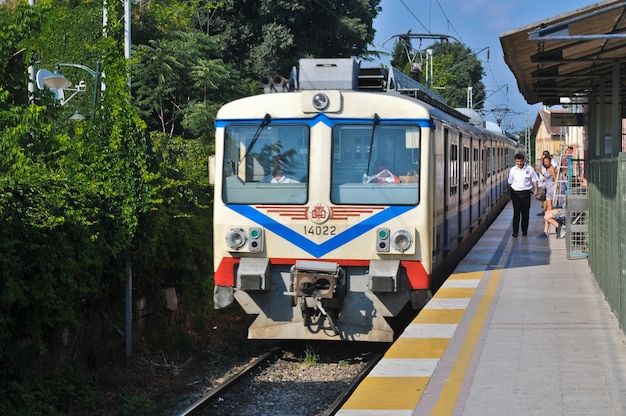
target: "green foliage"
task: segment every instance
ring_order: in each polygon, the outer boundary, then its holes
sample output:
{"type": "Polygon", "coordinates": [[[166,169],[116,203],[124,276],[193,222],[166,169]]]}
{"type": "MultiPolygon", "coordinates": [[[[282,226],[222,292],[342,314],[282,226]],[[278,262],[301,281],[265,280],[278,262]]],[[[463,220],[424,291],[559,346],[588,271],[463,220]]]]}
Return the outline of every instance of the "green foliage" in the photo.
{"type": "Polygon", "coordinates": [[[474,108],[481,109],[483,104],[485,95],[485,87],[481,80],[484,73],[481,63],[475,55],[470,49],[459,43],[441,41],[443,42],[436,42],[432,45],[433,53],[433,79],[431,84],[431,88],[436,88],[438,93],[443,96],[451,107],[466,107],[468,87],[472,87],[473,103],[478,103],[474,108]]]}
{"type": "MultiPolygon", "coordinates": [[[[0,276],[0,361],[6,374],[20,375],[30,360],[10,360],[11,354],[42,353],[46,351],[46,337],[59,325],[77,325],[79,315],[100,305],[113,295],[109,290],[116,287],[123,270],[118,261],[131,246],[141,216],[154,206],[157,189],[151,186],[156,175],[147,170],[144,124],[129,101],[126,66],[113,24],[110,37],[99,39],[99,50],[105,51],[100,57],[107,72],[107,87],[94,118],[71,130],[65,130],[69,125],[55,122],[55,107],[35,105],[14,106],[9,89],[0,100],[0,119],[5,121],[0,130],[0,223],[0,276]]],[[[42,26],[54,31],[58,29],[48,20],[42,26]]],[[[45,97],[40,99],[41,104],[49,104],[45,97]]]]}
{"type": "Polygon", "coordinates": [[[172,135],[183,135],[185,126],[197,137],[203,137],[207,143],[212,136],[212,120],[210,115],[215,113],[220,105],[234,98],[242,96],[245,90],[237,72],[229,65],[225,65],[220,58],[220,46],[217,39],[196,31],[192,33],[177,31],[168,36],[158,39],[150,39],[147,44],[136,45],[135,52],[137,57],[133,73],[133,86],[136,98],[136,103],[142,114],[148,121],[148,128],[172,135]],[[187,114],[192,118],[189,122],[180,124],[187,114]]]}
{"type": "Polygon", "coordinates": [[[308,345],[307,345],[304,352],[305,354],[303,358],[302,359],[303,364],[310,366],[314,366],[318,364],[320,359],[320,357],[317,351],[314,346],[308,345]]]}
{"type": "Polygon", "coordinates": [[[158,406],[148,397],[143,395],[136,395],[128,393],[123,395],[122,394],[119,412],[120,416],[148,416],[153,415],[158,406]]]}
{"type": "Polygon", "coordinates": [[[154,132],[151,137],[153,160],[154,165],[159,167],[161,174],[158,180],[162,202],[159,208],[152,210],[142,217],[141,226],[136,236],[134,248],[138,274],[145,277],[135,283],[144,289],[148,293],[152,287],[175,286],[190,304],[198,305],[204,302],[209,295],[209,281],[207,277],[211,272],[212,243],[211,220],[212,189],[208,184],[206,165],[208,157],[206,146],[202,145],[200,140],[186,140],[154,132]]]}
{"type": "Polygon", "coordinates": [[[216,11],[212,26],[213,33],[219,34],[224,46],[224,60],[235,65],[244,76],[255,79],[276,74],[288,74],[299,58],[312,57],[367,56],[367,47],[374,39],[373,21],[380,10],[380,0],[351,0],[339,2],[326,1],[318,2],[299,0],[226,0],[216,11]]]}
{"type": "MultiPolygon", "coordinates": [[[[32,46],[34,60],[38,70],[43,69],[54,70],[57,63],[70,63],[83,65],[95,70],[96,61],[102,60],[106,52],[102,44],[122,46],[119,35],[114,39],[117,22],[112,16],[116,16],[115,2],[109,2],[111,8],[109,12],[109,39],[103,39],[102,19],[103,7],[102,1],[94,0],[79,1],[73,0],[47,0],[48,7],[41,12],[43,16],[40,27],[41,35],[34,38],[29,42],[32,46]]],[[[53,120],[57,123],[62,122],[61,129],[70,130],[73,122],[68,119],[76,109],[80,109],[81,113],[87,115],[91,113],[95,83],[95,79],[82,69],[64,66],[60,68],[64,76],[71,81],[74,86],[83,81],[85,85],[84,92],[78,94],[71,100],[71,104],[62,107],[52,101],[48,104],[56,107],[57,114],[53,120]]],[[[38,0],[34,3],[36,9],[43,7],[42,3],[38,0]]],[[[120,49],[118,58],[124,55],[120,49]]],[[[66,92],[66,97],[71,93],[66,92]]]]}
{"type": "MultiPolygon", "coordinates": [[[[394,42],[394,47],[392,53],[391,65],[399,69],[404,73],[408,75],[409,66],[410,66],[409,58],[406,51],[405,40],[401,39],[394,42]]],[[[409,50],[413,50],[410,47],[409,50]]]]}
{"type": "Polygon", "coordinates": [[[169,37],[178,31],[198,31],[207,35],[209,30],[204,30],[210,23],[211,16],[215,9],[221,6],[221,2],[208,0],[174,1],[168,0],[138,1],[134,11],[133,44],[147,44],[150,39],[169,37]]]}
{"type": "Polygon", "coordinates": [[[13,381],[6,383],[0,391],[0,413],[4,416],[42,415],[52,416],[72,414],[74,410],[80,409],[81,413],[97,411],[101,401],[84,375],[71,371],[53,372],[49,374],[33,375],[26,381],[19,382],[13,381]]]}
{"type": "Polygon", "coordinates": [[[11,105],[25,105],[28,101],[27,84],[23,81],[27,66],[31,59],[33,46],[31,41],[32,37],[37,35],[42,24],[43,17],[49,9],[49,1],[44,1],[36,8],[29,7],[26,1],[10,3],[0,8],[0,54],[0,77],[2,84],[0,91],[5,91],[9,94],[3,95],[6,102],[11,105]]]}
{"type": "MultiPolygon", "coordinates": [[[[208,183],[207,160],[214,148],[214,122],[217,109],[227,101],[254,93],[259,74],[288,73],[298,58],[309,56],[363,56],[374,35],[371,23],[379,11],[380,0],[314,3],[299,0],[219,2],[202,0],[133,2],[133,58],[130,63],[124,58],[123,2],[109,2],[107,34],[102,31],[102,2],[94,0],[38,0],[32,8],[25,0],[0,3],[0,198],[0,383],[8,387],[0,392],[0,414],[59,414],[92,412],[99,402],[85,380],[49,369],[50,377],[35,378],[33,370],[42,364],[47,353],[62,356],[58,341],[59,328],[69,328],[71,332],[90,335],[72,357],[50,362],[68,362],[79,368],[104,349],[107,334],[94,318],[104,312],[118,323],[123,312],[124,259],[132,258],[135,297],[157,297],[162,287],[174,286],[187,311],[187,320],[201,327],[206,318],[212,271],[212,188],[208,183]],[[56,63],[77,64],[93,69],[101,61],[105,87],[94,106],[94,92],[101,88],[88,70],[63,65],[62,72],[75,85],[84,80],[85,90],[73,97],[68,105],[62,105],[48,89],[29,96],[25,75],[30,64],[39,69],[53,70],[56,63]],[[67,119],[77,109],[93,116],[77,124],[67,119]]],[[[144,396],[123,396],[120,414],[152,414],[156,406],[144,396]]],[[[319,359],[312,350],[310,360],[319,359]]]]}
{"type": "Polygon", "coordinates": [[[400,39],[394,45],[391,64],[406,74],[416,79],[444,98],[451,107],[467,107],[468,87],[472,87],[472,100],[474,109],[479,109],[483,107],[485,95],[485,87],[481,80],[484,75],[482,65],[471,50],[459,43],[443,41],[434,43],[427,47],[433,50],[433,79],[427,79],[426,69],[427,65],[425,51],[415,51],[410,44],[404,45],[410,40],[400,39]],[[411,72],[411,67],[405,46],[407,46],[412,59],[422,67],[422,72],[411,72]]]}

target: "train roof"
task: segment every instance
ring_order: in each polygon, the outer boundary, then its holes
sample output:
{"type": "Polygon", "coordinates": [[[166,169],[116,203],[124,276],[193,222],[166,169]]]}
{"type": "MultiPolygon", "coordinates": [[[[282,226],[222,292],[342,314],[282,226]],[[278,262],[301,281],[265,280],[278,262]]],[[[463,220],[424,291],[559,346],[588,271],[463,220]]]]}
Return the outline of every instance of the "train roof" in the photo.
{"type": "Polygon", "coordinates": [[[467,122],[471,120],[466,115],[454,108],[449,106],[443,97],[440,96],[419,82],[409,77],[396,68],[390,65],[388,69],[383,67],[360,68],[359,72],[357,89],[369,91],[396,92],[414,98],[430,105],[454,117],[467,122]]]}
{"type": "Polygon", "coordinates": [[[439,113],[439,117],[445,118],[452,122],[456,120],[461,124],[466,123],[472,126],[465,128],[471,129],[475,128],[479,130],[500,136],[505,135],[499,126],[489,125],[476,110],[464,108],[454,108],[448,105],[444,98],[434,92],[418,81],[406,75],[393,66],[361,67],[361,62],[354,58],[308,58],[299,60],[299,70],[293,68],[289,79],[279,76],[261,78],[261,85],[266,93],[280,93],[292,91],[331,90],[358,91],[389,94],[394,94],[413,99],[430,107],[434,114],[439,113]]]}
{"type": "Polygon", "coordinates": [[[453,108],[448,105],[444,98],[435,93],[419,82],[407,76],[395,67],[389,66],[389,69],[381,67],[371,68],[360,68],[359,73],[357,90],[381,91],[390,92],[395,91],[399,93],[419,100],[430,105],[446,114],[462,121],[470,124],[484,131],[487,131],[500,136],[506,136],[505,132],[495,123],[487,121],[475,110],[467,108],[453,108]]]}
{"type": "MultiPolygon", "coordinates": [[[[314,58],[310,59],[299,59],[299,74],[293,69],[291,78],[298,76],[298,82],[290,80],[289,84],[293,86],[299,85],[299,90],[313,90],[334,89],[392,93],[396,93],[417,99],[447,114],[468,123],[471,119],[465,114],[449,106],[443,98],[416,80],[406,75],[391,65],[387,68],[381,66],[377,67],[361,67],[360,62],[354,58],[314,58]]],[[[272,92],[272,89],[265,88],[266,92],[272,92]]],[[[273,77],[279,81],[282,77],[273,77]]]]}

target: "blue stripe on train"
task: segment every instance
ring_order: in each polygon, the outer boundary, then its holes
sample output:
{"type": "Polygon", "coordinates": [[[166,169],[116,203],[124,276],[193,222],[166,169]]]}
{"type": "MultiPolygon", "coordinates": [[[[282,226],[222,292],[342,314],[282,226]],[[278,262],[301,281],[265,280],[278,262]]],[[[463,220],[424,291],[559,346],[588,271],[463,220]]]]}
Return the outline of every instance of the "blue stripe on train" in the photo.
{"type": "Polygon", "coordinates": [[[290,242],[297,247],[308,253],[316,258],[319,258],[359,237],[368,231],[382,224],[387,221],[405,213],[415,208],[415,206],[391,206],[353,226],[324,242],[320,244],[314,242],[264,214],[252,207],[247,205],[227,205],[227,207],[290,242]]]}
{"type": "MultiPolygon", "coordinates": [[[[362,124],[365,122],[371,122],[371,119],[343,118],[330,118],[324,113],[319,113],[311,118],[271,119],[269,125],[291,124],[298,123],[304,123],[312,127],[319,123],[322,123],[332,128],[335,124],[362,124]]],[[[410,124],[416,124],[425,128],[433,128],[432,120],[426,119],[395,119],[380,119],[379,125],[410,124]]],[[[263,119],[219,119],[215,121],[215,128],[222,128],[229,124],[235,123],[238,124],[251,123],[256,124],[260,123],[263,119]]]]}

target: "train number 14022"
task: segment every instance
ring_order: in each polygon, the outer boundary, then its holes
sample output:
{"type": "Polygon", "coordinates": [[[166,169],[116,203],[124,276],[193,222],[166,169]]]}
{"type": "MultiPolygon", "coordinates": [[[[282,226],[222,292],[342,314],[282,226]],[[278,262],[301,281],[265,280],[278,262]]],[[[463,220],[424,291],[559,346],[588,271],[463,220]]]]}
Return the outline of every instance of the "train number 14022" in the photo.
{"type": "Polygon", "coordinates": [[[304,225],[304,234],[306,235],[329,236],[336,235],[336,226],[319,226],[321,225],[313,226],[308,226],[304,225]]]}

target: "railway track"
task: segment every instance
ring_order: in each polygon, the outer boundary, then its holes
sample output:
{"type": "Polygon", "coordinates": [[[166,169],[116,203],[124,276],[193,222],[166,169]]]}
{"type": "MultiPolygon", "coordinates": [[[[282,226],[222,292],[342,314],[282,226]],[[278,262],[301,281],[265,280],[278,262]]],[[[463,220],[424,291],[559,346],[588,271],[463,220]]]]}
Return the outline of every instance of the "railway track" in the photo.
{"type": "Polygon", "coordinates": [[[268,351],[257,358],[218,386],[210,390],[199,399],[178,415],[181,416],[187,416],[198,415],[201,410],[210,402],[218,399],[219,395],[238,382],[242,378],[252,371],[265,363],[273,357],[281,350],[280,346],[275,346],[268,351]]]}
{"type": "Polygon", "coordinates": [[[301,359],[294,358],[294,353],[284,346],[276,346],[260,356],[221,384],[209,391],[179,414],[179,416],[196,415],[221,415],[232,414],[245,415],[270,414],[274,415],[289,414],[324,416],[334,415],[360,382],[380,359],[384,352],[382,346],[372,351],[358,352],[350,359],[350,350],[343,353],[347,358],[336,356],[323,363],[303,364],[301,359]]]}
{"type": "Polygon", "coordinates": [[[383,356],[384,352],[381,352],[372,357],[372,358],[359,374],[357,375],[346,389],[344,389],[334,402],[330,405],[328,409],[319,416],[331,416],[338,412],[342,406],[359,384],[367,375],[380,360],[383,356]]]}

